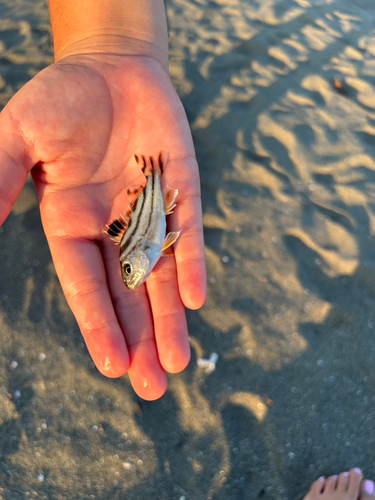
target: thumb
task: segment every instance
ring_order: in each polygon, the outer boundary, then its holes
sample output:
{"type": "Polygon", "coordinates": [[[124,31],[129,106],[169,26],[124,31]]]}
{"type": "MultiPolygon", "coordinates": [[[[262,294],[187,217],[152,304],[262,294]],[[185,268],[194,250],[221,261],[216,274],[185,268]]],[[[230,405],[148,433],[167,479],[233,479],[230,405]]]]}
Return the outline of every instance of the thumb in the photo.
{"type": "Polygon", "coordinates": [[[28,142],[23,133],[20,122],[12,115],[8,105],[0,114],[0,213],[0,225],[2,225],[8,216],[22,189],[26,181],[28,174],[36,162],[32,157],[33,145],[28,142]]]}

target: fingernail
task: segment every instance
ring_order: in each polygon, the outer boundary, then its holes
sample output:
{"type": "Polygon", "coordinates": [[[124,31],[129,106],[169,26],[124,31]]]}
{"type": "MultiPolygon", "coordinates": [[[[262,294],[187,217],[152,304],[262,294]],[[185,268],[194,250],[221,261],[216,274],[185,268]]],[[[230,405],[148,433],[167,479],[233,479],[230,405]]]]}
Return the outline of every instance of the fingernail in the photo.
{"type": "Polygon", "coordinates": [[[370,495],[374,493],[374,484],[373,482],[369,480],[365,480],[363,484],[363,489],[366,493],[370,494],[370,495]]]}

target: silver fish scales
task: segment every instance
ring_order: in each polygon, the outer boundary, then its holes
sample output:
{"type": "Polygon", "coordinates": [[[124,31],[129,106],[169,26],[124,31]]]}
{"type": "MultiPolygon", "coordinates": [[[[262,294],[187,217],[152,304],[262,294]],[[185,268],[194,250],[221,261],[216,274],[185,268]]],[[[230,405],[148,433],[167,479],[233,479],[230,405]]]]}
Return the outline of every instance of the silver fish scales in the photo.
{"type": "Polygon", "coordinates": [[[133,290],[147,280],[159,259],[163,255],[173,255],[172,246],[179,236],[181,231],[166,233],[166,216],[173,212],[178,191],[167,187],[162,193],[161,186],[161,177],[164,171],[165,163],[165,158],[161,152],[158,158],[148,157],[135,155],[136,162],[142,164],[142,169],[147,181],[145,187],[137,187],[128,191],[129,197],[129,207],[128,212],[106,226],[105,231],[117,245],[120,245],[120,261],[122,278],[127,288],[133,290]]]}

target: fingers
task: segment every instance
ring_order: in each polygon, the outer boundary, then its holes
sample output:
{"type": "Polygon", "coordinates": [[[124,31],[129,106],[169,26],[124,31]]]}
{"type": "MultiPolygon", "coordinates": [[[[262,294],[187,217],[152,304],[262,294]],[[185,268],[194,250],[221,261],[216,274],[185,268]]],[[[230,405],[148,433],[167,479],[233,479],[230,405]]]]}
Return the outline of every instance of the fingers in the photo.
{"type": "Polygon", "coordinates": [[[203,227],[198,167],[194,157],[185,160],[169,161],[166,171],[168,186],[179,189],[179,194],[176,201],[177,206],[173,214],[167,218],[168,226],[171,231],[181,230],[181,235],[174,246],[175,256],[177,267],[178,282],[182,301],[187,308],[198,309],[203,305],[206,297],[206,272],[204,252],[203,227]]]}
{"type": "Polygon", "coordinates": [[[0,115],[0,135],[1,139],[0,156],[0,226],[6,220],[26,181],[28,173],[34,165],[33,157],[31,158],[29,145],[26,143],[18,123],[11,115],[9,111],[9,107],[6,107],[0,115]]]}
{"type": "Polygon", "coordinates": [[[102,255],[97,244],[91,241],[50,236],[48,240],[58,277],[69,305],[75,316],[93,361],[101,373],[108,377],[118,377],[126,373],[129,365],[129,356],[124,337],[116,316],[108,289],[102,255]]]}
{"type": "Polygon", "coordinates": [[[154,334],[154,328],[151,311],[145,285],[142,285],[136,289],[131,291],[126,288],[121,277],[118,248],[109,242],[104,244],[102,250],[107,272],[109,287],[118,320],[124,333],[130,356],[130,367],[128,371],[133,388],[138,395],[147,400],[154,400],[159,398],[165,393],[167,386],[167,380],[164,370],[160,364],[154,334]]]}
{"type": "Polygon", "coordinates": [[[155,335],[160,362],[164,369],[171,373],[177,373],[185,369],[190,359],[190,349],[185,311],[179,295],[176,270],[176,264],[174,258],[163,258],[158,263],[146,284],[154,320],[155,335]]]}

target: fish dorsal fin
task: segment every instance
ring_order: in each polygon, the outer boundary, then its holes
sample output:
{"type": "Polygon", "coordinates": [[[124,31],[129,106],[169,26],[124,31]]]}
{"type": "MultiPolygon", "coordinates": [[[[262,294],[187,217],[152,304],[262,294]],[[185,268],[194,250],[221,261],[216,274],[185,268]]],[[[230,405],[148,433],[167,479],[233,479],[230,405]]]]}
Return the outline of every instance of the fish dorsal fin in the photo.
{"type": "Polygon", "coordinates": [[[120,217],[110,222],[110,224],[106,225],[106,229],[104,229],[104,233],[110,236],[111,240],[115,242],[116,245],[119,245],[128,226],[129,221],[130,217],[130,213],[126,213],[125,215],[121,214],[120,217]]]}
{"type": "Polygon", "coordinates": [[[163,247],[162,248],[162,252],[163,256],[170,255],[171,255],[171,250],[173,254],[173,252],[171,247],[176,241],[180,235],[181,231],[176,231],[178,232],[172,232],[168,233],[164,241],[163,247]]]}
{"type": "Polygon", "coordinates": [[[164,205],[164,210],[166,215],[173,213],[173,209],[177,206],[176,205],[175,201],[178,195],[178,191],[177,189],[173,189],[166,186],[163,191],[164,205]]]}
{"type": "Polygon", "coordinates": [[[129,198],[128,207],[126,214],[121,214],[118,218],[111,221],[109,225],[106,225],[106,229],[104,229],[104,233],[110,236],[113,242],[114,241],[116,245],[120,244],[129,224],[130,219],[136,203],[138,199],[144,188],[143,186],[135,186],[137,187],[130,188],[127,193],[129,198]]]}
{"type": "Polygon", "coordinates": [[[157,158],[151,156],[147,157],[143,155],[139,155],[135,154],[134,157],[137,163],[141,165],[142,171],[146,177],[149,177],[154,171],[156,174],[163,175],[165,164],[166,166],[167,157],[166,153],[160,152],[157,158]]]}
{"type": "Polygon", "coordinates": [[[144,188],[143,186],[138,186],[128,189],[127,194],[128,192],[129,202],[128,207],[129,211],[132,211],[138,199],[144,188]]]}

